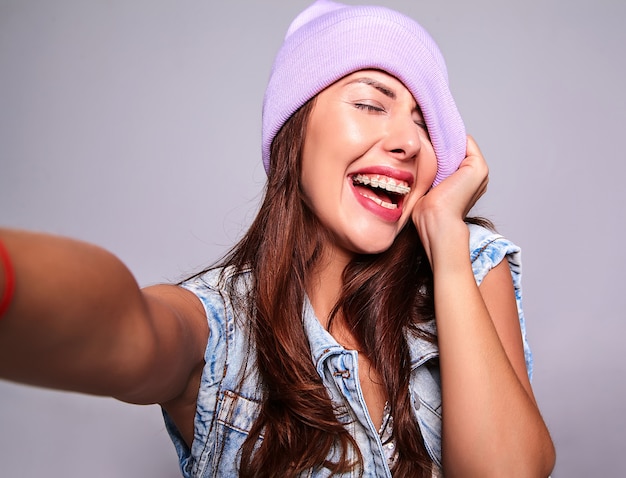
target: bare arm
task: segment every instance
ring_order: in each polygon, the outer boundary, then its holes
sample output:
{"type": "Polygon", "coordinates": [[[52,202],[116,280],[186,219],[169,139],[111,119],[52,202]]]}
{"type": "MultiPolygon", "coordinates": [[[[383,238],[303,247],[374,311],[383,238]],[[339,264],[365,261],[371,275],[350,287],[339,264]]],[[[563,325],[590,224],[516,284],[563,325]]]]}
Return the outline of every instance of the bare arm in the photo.
{"type": "MultiPolygon", "coordinates": [[[[13,263],[16,279],[15,295],[7,314],[0,321],[0,378],[35,385],[109,396],[135,403],[160,403],[174,399],[184,391],[191,373],[202,360],[208,332],[200,302],[190,292],[175,286],[156,286],[141,290],[127,268],[114,256],[98,247],[70,239],[21,231],[0,230],[0,238],[4,243],[13,263]]],[[[0,271],[0,288],[5,285],[4,271],[0,271]]]]}
{"type": "Polygon", "coordinates": [[[478,148],[470,137],[468,141],[468,155],[459,170],[435,188],[418,203],[413,217],[425,246],[434,273],[435,306],[440,352],[443,410],[443,459],[445,476],[486,477],[492,476],[531,477],[548,476],[554,464],[554,449],[548,431],[538,410],[526,372],[511,276],[507,264],[501,264],[488,273],[479,290],[476,285],[468,253],[469,232],[462,219],[486,188],[488,171],[478,148]]]}

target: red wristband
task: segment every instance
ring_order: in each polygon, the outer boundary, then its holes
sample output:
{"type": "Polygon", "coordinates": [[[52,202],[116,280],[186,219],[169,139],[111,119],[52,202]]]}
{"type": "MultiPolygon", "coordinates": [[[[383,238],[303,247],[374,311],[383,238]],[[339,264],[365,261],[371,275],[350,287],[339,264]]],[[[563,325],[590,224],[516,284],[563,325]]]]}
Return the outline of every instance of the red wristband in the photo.
{"type": "Polygon", "coordinates": [[[5,276],[5,283],[4,290],[0,299],[0,319],[1,319],[9,307],[14,296],[15,284],[15,273],[8,252],[1,240],[0,243],[0,263],[4,270],[5,276]]]}

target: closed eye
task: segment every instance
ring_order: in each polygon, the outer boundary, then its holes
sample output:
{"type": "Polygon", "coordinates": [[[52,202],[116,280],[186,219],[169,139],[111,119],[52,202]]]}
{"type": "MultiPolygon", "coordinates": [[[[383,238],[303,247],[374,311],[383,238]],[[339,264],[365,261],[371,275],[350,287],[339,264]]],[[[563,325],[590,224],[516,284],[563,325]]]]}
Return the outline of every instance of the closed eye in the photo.
{"type": "Polygon", "coordinates": [[[414,122],[428,134],[428,128],[426,124],[421,110],[419,106],[420,105],[417,105],[414,114],[414,122]]]}
{"type": "Polygon", "coordinates": [[[428,131],[427,128],[427,126],[424,121],[414,121],[415,124],[426,131],[428,131]]]}
{"type": "Polygon", "coordinates": [[[385,112],[384,108],[370,104],[362,103],[355,103],[354,106],[358,109],[370,112],[385,112]]]}
{"type": "Polygon", "coordinates": [[[420,121],[415,121],[415,123],[418,127],[424,131],[428,139],[430,140],[430,134],[427,126],[423,120],[418,120],[420,121]]]}

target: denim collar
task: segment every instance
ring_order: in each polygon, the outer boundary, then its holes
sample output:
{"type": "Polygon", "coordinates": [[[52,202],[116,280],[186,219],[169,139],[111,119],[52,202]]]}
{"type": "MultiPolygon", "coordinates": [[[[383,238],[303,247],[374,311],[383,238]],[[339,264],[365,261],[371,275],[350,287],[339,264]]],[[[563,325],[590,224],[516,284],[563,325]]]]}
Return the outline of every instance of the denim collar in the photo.
{"type": "Polygon", "coordinates": [[[323,327],[316,316],[311,303],[307,295],[305,294],[303,306],[303,326],[310,346],[312,359],[319,373],[323,373],[323,364],[325,359],[329,356],[335,354],[339,354],[347,350],[336,341],[334,337],[323,327]]]}
{"type": "MultiPolygon", "coordinates": [[[[316,365],[318,372],[322,372],[323,362],[328,356],[341,353],[347,350],[336,341],[334,337],[323,327],[316,316],[309,298],[305,294],[303,306],[303,326],[310,345],[312,360],[316,365]]],[[[429,360],[438,356],[439,354],[437,345],[409,334],[407,337],[407,341],[409,348],[411,369],[415,369],[429,360]]],[[[436,333],[436,327],[433,320],[433,322],[422,325],[421,328],[431,333],[436,333]]]]}

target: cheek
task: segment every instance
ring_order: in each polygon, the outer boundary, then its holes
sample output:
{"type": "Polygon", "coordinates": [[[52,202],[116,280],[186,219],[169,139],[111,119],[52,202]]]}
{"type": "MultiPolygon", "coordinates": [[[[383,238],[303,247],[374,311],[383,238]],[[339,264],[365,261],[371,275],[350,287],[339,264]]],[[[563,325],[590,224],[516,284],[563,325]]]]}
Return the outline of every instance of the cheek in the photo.
{"type": "Polygon", "coordinates": [[[405,203],[405,210],[409,216],[413,209],[413,208],[419,199],[425,195],[430,189],[436,175],[437,169],[437,161],[429,142],[427,151],[421,150],[427,153],[421,155],[417,166],[416,181],[410,194],[405,203]]]}
{"type": "Polygon", "coordinates": [[[313,186],[319,181],[315,174],[318,168],[311,167],[314,161],[308,161],[304,159],[307,158],[313,159],[307,154],[303,154],[301,174],[301,178],[300,182],[304,200],[313,210],[313,205],[315,198],[315,189],[313,186]]]}
{"type": "Polygon", "coordinates": [[[427,143],[419,160],[417,170],[417,179],[415,187],[417,191],[421,191],[421,195],[425,194],[430,188],[435,178],[437,171],[437,160],[432,147],[429,143],[427,143]]]}
{"type": "Polygon", "coordinates": [[[300,182],[305,202],[314,213],[318,214],[320,208],[322,208],[326,197],[329,195],[329,191],[331,184],[329,178],[336,176],[336,171],[333,175],[332,156],[326,147],[325,149],[324,143],[311,138],[311,141],[306,140],[303,149],[301,163],[300,182]]]}
{"type": "Polygon", "coordinates": [[[315,150],[318,157],[332,156],[341,161],[346,161],[367,151],[376,135],[380,133],[380,124],[359,117],[356,111],[347,111],[343,108],[329,108],[322,112],[321,108],[310,119],[307,129],[305,145],[309,142],[311,151],[315,150]]]}

